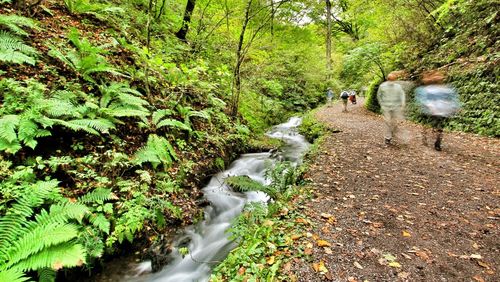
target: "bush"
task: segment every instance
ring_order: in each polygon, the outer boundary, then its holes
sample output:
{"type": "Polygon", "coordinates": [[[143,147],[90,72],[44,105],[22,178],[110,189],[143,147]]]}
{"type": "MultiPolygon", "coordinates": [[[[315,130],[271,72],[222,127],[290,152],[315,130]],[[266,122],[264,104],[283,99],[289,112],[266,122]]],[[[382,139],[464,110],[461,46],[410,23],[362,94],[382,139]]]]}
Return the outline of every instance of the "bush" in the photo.
{"type": "Polygon", "coordinates": [[[377,97],[377,93],[379,85],[384,81],[379,77],[376,77],[370,84],[366,93],[365,107],[369,110],[376,113],[381,113],[381,111],[379,103],[377,97]]]}

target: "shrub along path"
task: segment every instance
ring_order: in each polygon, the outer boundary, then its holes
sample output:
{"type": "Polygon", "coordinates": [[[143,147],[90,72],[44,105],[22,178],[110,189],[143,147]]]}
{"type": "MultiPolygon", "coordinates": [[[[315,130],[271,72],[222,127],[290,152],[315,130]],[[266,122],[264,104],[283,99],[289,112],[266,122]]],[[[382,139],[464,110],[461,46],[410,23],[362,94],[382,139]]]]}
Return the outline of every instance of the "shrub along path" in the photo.
{"type": "Polygon", "coordinates": [[[307,233],[301,239],[296,239],[297,249],[304,248],[305,256],[284,268],[300,281],[499,281],[500,255],[499,250],[500,188],[500,140],[459,133],[445,133],[442,152],[422,145],[421,126],[406,122],[402,126],[401,137],[395,145],[387,146],[383,144],[383,123],[381,117],[368,112],[361,106],[362,100],[359,105],[351,106],[349,113],[342,113],[339,104],[321,109],[317,114],[317,118],[333,128],[342,130],[326,137],[313,161],[307,176],[313,183],[315,197],[303,207],[312,224],[306,224],[307,233]]]}

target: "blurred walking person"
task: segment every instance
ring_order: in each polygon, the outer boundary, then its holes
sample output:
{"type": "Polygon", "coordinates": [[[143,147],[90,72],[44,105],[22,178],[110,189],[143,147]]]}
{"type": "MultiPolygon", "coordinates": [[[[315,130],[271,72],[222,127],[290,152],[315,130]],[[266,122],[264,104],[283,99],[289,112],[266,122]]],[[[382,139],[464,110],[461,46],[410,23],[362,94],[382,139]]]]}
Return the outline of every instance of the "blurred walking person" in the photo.
{"type": "Polygon", "coordinates": [[[355,90],[351,90],[349,93],[349,102],[350,100],[353,105],[357,103],[356,100],[356,92],[355,90]]]}
{"type": "MultiPolygon", "coordinates": [[[[422,113],[427,116],[429,122],[432,127],[435,136],[434,147],[436,151],[441,151],[441,146],[443,134],[443,127],[448,118],[457,113],[460,109],[460,104],[457,92],[451,87],[443,83],[445,78],[444,72],[439,71],[429,71],[422,76],[422,82],[425,86],[418,87],[415,91],[416,96],[415,97],[417,102],[420,107],[422,113]]],[[[422,135],[424,145],[427,145],[427,129],[425,126],[422,135]]]]}
{"type": "Polygon", "coordinates": [[[389,145],[395,136],[398,128],[398,122],[404,118],[404,112],[406,101],[405,93],[401,85],[395,81],[397,80],[399,72],[392,72],[387,75],[387,80],[380,85],[377,94],[377,98],[383,113],[385,125],[385,136],[384,134],[385,144],[389,145]]]}
{"type": "Polygon", "coordinates": [[[333,96],[333,90],[332,92],[331,88],[328,88],[326,93],[327,101],[327,106],[330,107],[331,105],[332,100],[333,96]]]}
{"type": "Polygon", "coordinates": [[[343,90],[340,95],[340,97],[342,100],[343,105],[343,109],[342,112],[347,112],[347,105],[349,96],[349,92],[345,90],[343,90]]]}

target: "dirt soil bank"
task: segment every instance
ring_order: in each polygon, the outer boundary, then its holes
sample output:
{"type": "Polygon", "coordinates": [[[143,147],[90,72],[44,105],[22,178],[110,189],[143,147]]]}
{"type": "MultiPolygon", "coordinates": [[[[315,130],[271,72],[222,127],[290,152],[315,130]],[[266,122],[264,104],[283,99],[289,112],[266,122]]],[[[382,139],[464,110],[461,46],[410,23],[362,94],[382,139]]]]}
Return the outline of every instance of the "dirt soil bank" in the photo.
{"type": "Polygon", "coordinates": [[[307,175],[312,180],[316,198],[306,204],[305,210],[312,224],[308,226],[308,234],[299,241],[305,247],[303,259],[295,259],[291,269],[298,281],[499,281],[500,245],[499,227],[500,211],[500,140],[461,133],[445,133],[441,152],[422,145],[421,126],[406,122],[401,125],[400,137],[393,146],[383,145],[383,123],[382,118],[364,110],[362,99],[358,105],[350,105],[349,113],[342,113],[339,104],[323,108],[316,114],[320,120],[341,131],[327,136],[307,175]]]}

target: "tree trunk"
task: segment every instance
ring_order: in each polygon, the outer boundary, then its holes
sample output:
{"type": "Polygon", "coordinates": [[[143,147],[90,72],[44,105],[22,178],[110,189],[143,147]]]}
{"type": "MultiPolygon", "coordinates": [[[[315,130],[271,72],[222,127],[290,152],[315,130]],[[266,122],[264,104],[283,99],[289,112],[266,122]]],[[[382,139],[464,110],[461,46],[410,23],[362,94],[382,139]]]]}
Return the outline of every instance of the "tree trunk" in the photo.
{"type": "Polygon", "coordinates": [[[331,41],[332,25],[331,21],[332,17],[331,8],[332,10],[332,5],[330,0],[326,0],[327,24],[326,45],[326,55],[327,79],[328,81],[331,77],[332,64],[331,51],[332,53],[331,46],[331,41]]]}
{"type": "Polygon", "coordinates": [[[248,0],[247,5],[245,9],[245,15],[244,20],[240,34],[237,49],[236,58],[236,62],[234,70],[234,81],[232,89],[231,109],[230,109],[232,118],[236,118],[238,112],[239,102],[241,90],[241,75],[240,71],[243,58],[243,46],[245,34],[250,17],[250,11],[251,5],[253,0],[248,0]]]}
{"type": "Polygon", "coordinates": [[[182,41],[186,42],[186,38],[191,20],[192,13],[195,7],[196,1],[197,0],[188,0],[186,6],[184,14],[182,27],[175,33],[176,37],[182,41]]]}

